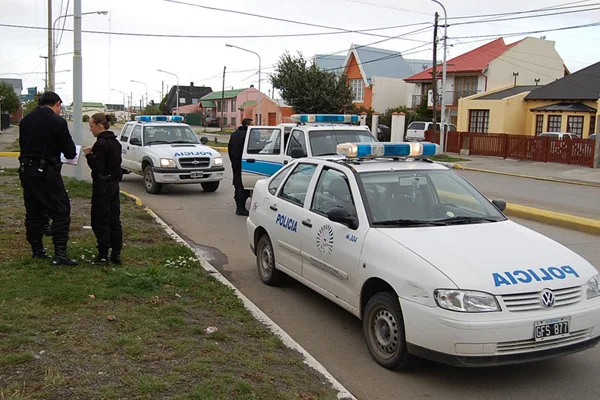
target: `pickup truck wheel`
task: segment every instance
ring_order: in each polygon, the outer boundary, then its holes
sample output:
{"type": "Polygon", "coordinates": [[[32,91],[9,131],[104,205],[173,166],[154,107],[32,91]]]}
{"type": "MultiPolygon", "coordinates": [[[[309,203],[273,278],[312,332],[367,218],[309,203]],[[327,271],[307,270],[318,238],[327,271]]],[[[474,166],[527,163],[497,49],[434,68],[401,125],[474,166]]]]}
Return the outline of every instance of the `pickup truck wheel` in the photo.
{"type": "Polygon", "coordinates": [[[202,188],[204,192],[214,192],[218,189],[220,182],[218,181],[214,182],[209,182],[201,183],[202,188]]]}
{"type": "Polygon", "coordinates": [[[408,353],[407,349],[403,317],[398,299],[393,293],[387,292],[383,292],[375,295],[370,299],[366,305],[362,321],[363,325],[363,331],[367,346],[372,356],[378,364],[388,369],[401,369],[409,366],[413,364],[416,358],[408,353]]]}
{"type": "Polygon", "coordinates": [[[264,234],[259,240],[256,253],[257,265],[259,276],[262,282],[270,286],[279,286],[283,281],[285,277],[283,273],[275,268],[275,259],[273,247],[268,235],[264,234]]]}
{"type": "Polygon", "coordinates": [[[152,169],[153,168],[149,165],[144,168],[144,180],[146,191],[151,194],[158,194],[161,192],[163,185],[160,183],[156,183],[152,169]]]}

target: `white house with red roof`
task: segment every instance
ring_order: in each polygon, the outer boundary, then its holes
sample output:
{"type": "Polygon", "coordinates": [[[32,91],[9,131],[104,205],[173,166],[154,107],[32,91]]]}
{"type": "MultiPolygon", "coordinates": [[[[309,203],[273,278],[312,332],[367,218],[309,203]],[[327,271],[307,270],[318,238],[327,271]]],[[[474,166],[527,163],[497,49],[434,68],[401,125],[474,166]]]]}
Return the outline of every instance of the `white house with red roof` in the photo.
{"type": "MultiPolygon", "coordinates": [[[[513,84],[522,85],[545,85],[569,74],[563,60],[555,49],[555,42],[531,37],[515,42],[507,45],[502,37],[454,58],[447,60],[447,76],[445,88],[445,101],[450,123],[457,124],[458,99],[513,84]]],[[[412,88],[408,90],[407,103],[414,108],[419,106],[424,96],[432,89],[433,77],[433,69],[431,68],[404,79],[412,88]]],[[[437,81],[439,98],[438,102],[441,106],[442,64],[437,67],[437,81]]]]}

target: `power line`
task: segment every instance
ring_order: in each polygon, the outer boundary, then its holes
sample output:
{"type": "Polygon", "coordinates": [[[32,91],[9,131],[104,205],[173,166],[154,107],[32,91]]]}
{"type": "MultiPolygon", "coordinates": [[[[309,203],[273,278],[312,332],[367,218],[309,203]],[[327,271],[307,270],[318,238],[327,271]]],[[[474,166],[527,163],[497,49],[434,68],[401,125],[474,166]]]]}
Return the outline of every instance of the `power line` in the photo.
{"type": "Polygon", "coordinates": [[[592,1],[590,0],[584,0],[568,3],[560,4],[560,5],[541,8],[536,9],[508,12],[489,14],[472,15],[448,17],[449,20],[459,19],[463,19],[489,17],[500,16],[513,15],[517,15],[536,12],[552,10],[573,8],[582,7],[586,7],[599,4],[598,3],[587,5],[572,6],[572,4],[577,4],[592,1]]]}
{"type": "Polygon", "coordinates": [[[544,14],[515,17],[500,19],[487,19],[472,21],[461,22],[450,24],[448,26],[455,26],[475,24],[494,22],[507,21],[535,18],[545,17],[557,15],[564,15],[584,12],[595,11],[600,10],[600,7],[596,7],[594,8],[566,11],[557,12],[544,14]]]}
{"type": "Polygon", "coordinates": [[[429,13],[421,12],[408,9],[401,8],[373,3],[366,2],[355,0],[343,0],[345,1],[359,4],[366,5],[383,8],[413,13],[416,14],[426,15],[430,15],[429,13]]]}
{"type": "Polygon", "coordinates": [[[59,47],[61,42],[64,35],[64,31],[66,24],[66,20],[67,20],[66,16],[68,15],[68,11],[70,3],[70,0],[67,0],[67,4],[66,6],[64,19],[63,24],[61,31],[60,37],[55,47],[56,48],[58,48],[59,47]]]}
{"type": "Polygon", "coordinates": [[[541,33],[567,30],[584,28],[598,26],[600,23],[591,23],[589,24],[577,25],[551,29],[547,29],[534,31],[523,32],[503,33],[499,33],[483,35],[461,36],[453,37],[453,39],[461,39],[480,38],[501,37],[505,37],[520,36],[541,33]]]}
{"type": "MultiPolygon", "coordinates": [[[[331,29],[348,33],[357,33],[365,35],[388,38],[390,38],[390,36],[372,33],[369,32],[382,30],[395,29],[401,27],[405,27],[408,25],[395,26],[380,28],[375,28],[360,30],[352,30],[336,27],[293,20],[277,17],[266,16],[264,15],[246,12],[234,10],[225,9],[186,2],[178,0],[163,0],[170,3],[190,6],[210,10],[236,14],[237,15],[242,15],[276,21],[289,23],[306,26],[331,29]]],[[[424,22],[416,24],[418,25],[431,24],[424,22]]],[[[410,24],[410,26],[415,26],[415,24],[410,24]]],[[[424,43],[426,41],[419,41],[424,43]]]]}

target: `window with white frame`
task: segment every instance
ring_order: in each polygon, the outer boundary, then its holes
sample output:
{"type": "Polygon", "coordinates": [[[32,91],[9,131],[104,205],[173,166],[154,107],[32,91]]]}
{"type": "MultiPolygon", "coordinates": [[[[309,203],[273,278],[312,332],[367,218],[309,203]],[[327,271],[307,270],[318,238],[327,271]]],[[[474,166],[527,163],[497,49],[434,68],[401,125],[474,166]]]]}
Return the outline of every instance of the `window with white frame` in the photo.
{"type": "Polygon", "coordinates": [[[350,79],[350,85],[353,95],[353,101],[358,102],[363,102],[364,100],[364,81],[361,79],[350,79]]]}

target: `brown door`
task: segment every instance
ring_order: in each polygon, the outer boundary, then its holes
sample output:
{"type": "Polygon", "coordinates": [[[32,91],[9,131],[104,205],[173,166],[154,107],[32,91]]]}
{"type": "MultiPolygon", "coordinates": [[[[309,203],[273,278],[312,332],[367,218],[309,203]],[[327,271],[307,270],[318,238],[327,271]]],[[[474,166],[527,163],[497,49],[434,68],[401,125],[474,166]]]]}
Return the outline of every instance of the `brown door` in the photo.
{"type": "Polygon", "coordinates": [[[271,126],[275,126],[276,124],[276,113],[268,113],[268,125],[271,126]]]}

